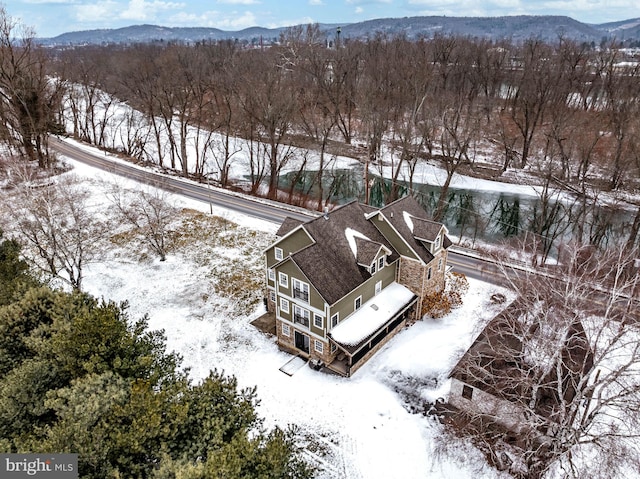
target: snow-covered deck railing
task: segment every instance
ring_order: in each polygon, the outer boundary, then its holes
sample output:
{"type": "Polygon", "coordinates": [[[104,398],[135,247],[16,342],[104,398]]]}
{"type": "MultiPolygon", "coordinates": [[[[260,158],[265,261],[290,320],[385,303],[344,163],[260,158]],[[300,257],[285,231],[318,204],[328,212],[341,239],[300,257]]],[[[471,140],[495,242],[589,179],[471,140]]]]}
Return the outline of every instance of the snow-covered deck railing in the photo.
{"type": "Polygon", "coordinates": [[[362,305],[360,309],[331,330],[331,339],[345,346],[356,346],[377,331],[406,307],[413,299],[415,295],[407,288],[397,283],[393,283],[362,305]]]}

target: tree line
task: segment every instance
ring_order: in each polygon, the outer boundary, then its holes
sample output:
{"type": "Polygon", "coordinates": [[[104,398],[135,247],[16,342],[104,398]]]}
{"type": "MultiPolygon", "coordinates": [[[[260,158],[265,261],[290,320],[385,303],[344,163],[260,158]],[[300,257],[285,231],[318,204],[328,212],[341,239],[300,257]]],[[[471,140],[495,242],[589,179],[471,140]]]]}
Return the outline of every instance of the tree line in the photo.
{"type": "MultiPolygon", "coordinates": [[[[509,170],[523,170],[536,176],[546,192],[568,188],[586,203],[593,204],[601,191],[636,190],[640,177],[639,64],[617,48],[596,48],[561,38],[552,45],[534,38],[522,43],[444,36],[414,41],[399,37],[377,36],[366,41],[342,40],[329,48],[317,25],[289,28],[277,44],[266,48],[244,49],[232,42],[162,43],[121,46],[90,46],[43,52],[27,34],[18,47],[12,40],[7,22],[2,58],[14,58],[13,51],[19,51],[41,69],[3,61],[3,70],[20,72],[19,76],[3,74],[4,82],[39,106],[16,107],[6,96],[3,106],[4,135],[15,149],[48,165],[46,132],[64,127],[74,137],[146,162],[212,181],[223,187],[231,186],[230,172],[241,151],[249,160],[246,166],[250,192],[282,199],[282,190],[288,191],[288,200],[296,201],[295,191],[321,210],[344,180],[333,167],[337,154],[357,158],[364,167],[362,199],[369,201],[373,182],[368,173],[375,170],[389,182],[382,190],[382,202],[395,200],[405,188],[412,188],[421,163],[437,161],[447,173],[434,213],[437,220],[445,215],[447,192],[454,174],[468,171],[499,179],[509,170]],[[10,83],[21,75],[37,80],[10,83]],[[123,110],[121,101],[132,108],[123,110]],[[42,115],[23,112],[44,111],[42,115]]],[[[640,230],[640,207],[628,232],[629,245],[637,243],[640,230]]]]}

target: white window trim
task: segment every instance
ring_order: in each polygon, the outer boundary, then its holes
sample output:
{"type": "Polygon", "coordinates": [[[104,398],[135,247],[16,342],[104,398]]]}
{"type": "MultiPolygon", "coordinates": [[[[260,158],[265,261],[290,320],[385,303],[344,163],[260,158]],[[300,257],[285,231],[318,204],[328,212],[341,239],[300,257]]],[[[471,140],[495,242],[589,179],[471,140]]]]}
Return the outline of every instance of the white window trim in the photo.
{"type": "Polygon", "coordinates": [[[290,337],[291,333],[291,327],[287,324],[282,323],[281,331],[283,336],[290,337]]]}
{"type": "Polygon", "coordinates": [[[379,258],[378,263],[378,270],[380,270],[384,268],[385,262],[385,256],[383,256],[379,258]]]}
{"type": "Polygon", "coordinates": [[[303,306],[299,306],[295,303],[293,303],[293,315],[295,316],[297,311],[298,312],[298,316],[303,316],[301,317],[306,318],[308,315],[309,323],[310,325],[312,320],[311,316],[311,312],[306,308],[301,307],[303,306]],[[307,313],[307,315],[304,314],[303,311],[307,313]]]}
{"type": "Polygon", "coordinates": [[[316,339],[314,339],[314,350],[317,352],[322,354],[324,351],[324,344],[320,341],[316,339]]]}
{"type": "Polygon", "coordinates": [[[275,302],[276,300],[276,294],[274,290],[270,290],[269,293],[270,293],[270,297],[271,301],[275,302]]]}
{"type": "Polygon", "coordinates": [[[370,272],[372,275],[375,274],[377,265],[377,260],[374,260],[370,267],[370,272]]]}
{"type": "Polygon", "coordinates": [[[280,310],[286,313],[290,313],[289,302],[288,300],[284,298],[280,298],[280,310]]]}
{"type": "Polygon", "coordinates": [[[282,248],[276,247],[274,249],[274,253],[275,259],[279,261],[283,259],[284,257],[282,248]]]}
{"type": "MultiPolygon", "coordinates": [[[[295,290],[297,289],[304,293],[305,291],[307,295],[307,299],[306,302],[309,303],[310,301],[310,288],[308,283],[304,282],[292,277],[291,280],[292,291],[292,295],[295,295],[295,290]],[[300,287],[296,287],[297,284],[300,287]]],[[[295,298],[301,301],[305,300],[302,298],[295,298]]]]}
{"type": "Polygon", "coordinates": [[[330,319],[330,323],[332,328],[338,325],[339,323],[339,313],[336,313],[332,315],[330,319]],[[334,317],[335,319],[335,325],[334,322],[334,317]]]}
{"type": "Polygon", "coordinates": [[[281,287],[288,288],[288,276],[286,273],[280,272],[279,273],[279,284],[281,287]]]}
{"type": "Polygon", "coordinates": [[[270,268],[268,270],[268,279],[275,282],[276,278],[276,275],[274,270],[270,268]]]}
{"type": "Polygon", "coordinates": [[[321,329],[325,328],[324,327],[324,320],[323,316],[319,315],[314,313],[313,322],[314,327],[321,329]],[[316,319],[319,319],[320,321],[320,325],[316,324],[316,319]]]}
{"type": "Polygon", "coordinates": [[[375,295],[379,294],[382,290],[382,281],[377,281],[375,285],[375,295]]]}
{"type": "Polygon", "coordinates": [[[362,296],[358,296],[354,301],[354,311],[355,311],[359,310],[362,306],[362,296]],[[358,304],[359,301],[359,306],[358,304]]]}

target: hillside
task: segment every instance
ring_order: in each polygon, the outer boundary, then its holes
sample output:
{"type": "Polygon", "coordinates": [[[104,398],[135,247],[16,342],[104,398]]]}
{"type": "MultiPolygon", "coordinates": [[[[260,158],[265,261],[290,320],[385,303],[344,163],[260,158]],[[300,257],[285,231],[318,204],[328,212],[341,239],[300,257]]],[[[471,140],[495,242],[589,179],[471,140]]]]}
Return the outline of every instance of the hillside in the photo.
{"type": "MultiPolygon", "coordinates": [[[[598,25],[585,24],[565,16],[515,16],[493,17],[451,17],[433,16],[426,17],[385,18],[344,25],[340,25],[342,38],[363,39],[377,34],[404,35],[409,39],[429,38],[439,34],[450,35],[461,35],[495,40],[506,39],[521,41],[533,37],[552,42],[562,37],[581,42],[593,42],[597,44],[604,40],[617,39],[633,46],[640,42],[640,18],[598,25]]],[[[237,31],[226,31],[214,28],[175,28],[152,25],[137,25],[116,29],[103,29],[64,33],[56,37],[40,39],[41,43],[48,46],[115,43],[142,43],[158,41],[171,41],[186,42],[231,40],[255,44],[277,42],[285,27],[273,28],[253,27],[237,31]]],[[[321,24],[320,28],[331,41],[336,35],[338,24],[321,24]]]]}

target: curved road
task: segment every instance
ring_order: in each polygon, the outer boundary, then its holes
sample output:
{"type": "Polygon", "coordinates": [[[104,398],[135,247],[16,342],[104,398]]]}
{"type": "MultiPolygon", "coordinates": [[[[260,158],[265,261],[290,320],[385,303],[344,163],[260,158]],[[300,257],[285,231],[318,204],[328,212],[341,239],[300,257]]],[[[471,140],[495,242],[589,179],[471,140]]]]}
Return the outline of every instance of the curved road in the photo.
{"type": "MultiPolygon", "coordinates": [[[[50,136],[50,147],[62,155],[96,168],[143,183],[152,185],[186,197],[245,214],[280,225],[287,216],[303,221],[316,217],[318,213],[277,202],[253,197],[217,188],[213,188],[180,178],[159,173],[115,160],[106,155],[95,154],[58,138],[50,136]]],[[[492,262],[458,251],[449,250],[448,264],[456,271],[472,278],[495,284],[500,284],[502,275],[492,262]]]]}
{"type": "Polygon", "coordinates": [[[319,214],[314,212],[269,200],[257,198],[217,188],[199,184],[189,180],[159,173],[115,160],[105,155],[98,155],[55,137],[50,137],[50,147],[60,154],[93,167],[140,182],[147,184],[193,199],[249,215],[264,220],[280,224],[287,216],[304,221],[309,220],[319,214]]]}

